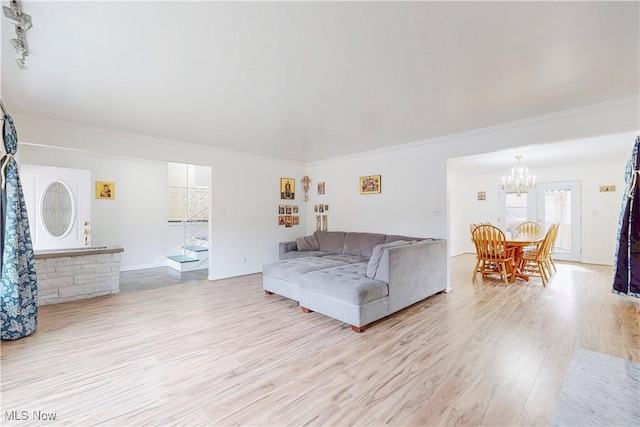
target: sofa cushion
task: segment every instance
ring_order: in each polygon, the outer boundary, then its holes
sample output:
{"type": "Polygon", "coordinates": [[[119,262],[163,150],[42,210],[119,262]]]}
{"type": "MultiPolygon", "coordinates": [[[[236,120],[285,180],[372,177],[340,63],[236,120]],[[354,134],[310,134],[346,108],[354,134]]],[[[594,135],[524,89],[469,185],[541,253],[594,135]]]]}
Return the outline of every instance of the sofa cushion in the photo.
{"type": "Polygon", "coordinates": [[[366,274],[368,278],[374,278],[378,269],[379,265],[381,259],[385,249],[392,247],[402,246],[407,245],[411,243],[410,241],[402,240],[398,240],[391,242],[378,245],[374,248],[371,256],[367,266],[366,274]]]}
{"type": "Polygon", "coordinates": [[[367,256],[350,255],[344,254],[331,254],[324,256],[324,258],[336,260],[345,262],[351,264],[361,263],[365,262],[365,263],[369,261],[369,257],[367,256]]]}
{"type": "Polygon", "coordinates": [[[382,234],[351,232],[346,233],[343,252],[343,254],[365,256],[370,257],[375,246],[385,242],[386,235],[382,234]]]}
{"type": "Polygon", "coordinates": [[[345,232],[316,231],[314,234],[316,237],[319,244],[320,250],[323,250],[334,253],[343,253],[344,242],[345,238],[345,232]]]}
{"type": "Polygon", "coordinates": [[[311,235],[296,239],[297,249],[299,251],[316,251],[320,249],[317,239],[315,235],[311,235]]]}
{"type": "Polygon", "coordinates": [[[331,252],[318,250],[319,251],[299,251],[295,250],[295,251],[286,252],[280,256],[281,260],[301,258],[308,257],[320,257],[333,254],[331,252]]]}
{"type": "Polygon", "coordinates": [[[367,278],[366,274],[367,263],[359,263],[340,266],[311,272],[304,274],[300,277],[300,287],[306,291],[328,296],[354,305],[363,305],[369,302],[388,296],[388,287],[386,283],[373,279],[367,278]]]}
{"type": "Polygon", "coordinates": [[[395,235],[387,235],[384,243],[391,243],[397,241],[419,241],[424,240],[426,239],[405,236],[395,235]]]}
{"type": "Polygon", "coordinates": [[[338,266],[350,265],[344,262],[318,257],[306,257],[304,258],[300,258],[287,260],[283,260],[267,264],[263,266],[263,275],[265,275],[284,280],[293,282],[297,282],[302,274],[313,271],[330,268],[338,266]]]}

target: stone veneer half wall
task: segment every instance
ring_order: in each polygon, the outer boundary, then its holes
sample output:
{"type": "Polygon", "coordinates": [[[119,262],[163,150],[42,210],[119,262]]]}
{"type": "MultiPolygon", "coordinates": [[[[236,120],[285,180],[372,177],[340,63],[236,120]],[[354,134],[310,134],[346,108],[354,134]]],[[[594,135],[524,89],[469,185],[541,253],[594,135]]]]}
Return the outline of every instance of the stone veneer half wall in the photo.
{"type": "Polygon", "coordinates": [[[38,306],[48,304],[119,293],[120,258],[124,248],[116,246],[108,247],[84,248],[49,251],[39,251],[35,254],[38,283],[38,306]]]}

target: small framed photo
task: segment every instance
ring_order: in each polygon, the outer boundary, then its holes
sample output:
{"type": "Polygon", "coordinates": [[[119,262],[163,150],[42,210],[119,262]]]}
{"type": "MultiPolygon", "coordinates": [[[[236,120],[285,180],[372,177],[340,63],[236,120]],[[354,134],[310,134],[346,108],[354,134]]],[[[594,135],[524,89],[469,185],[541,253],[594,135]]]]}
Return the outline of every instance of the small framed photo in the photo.
{"type": "Polygon", "coordinates": [[[279,205],[278,211],[279,215],[284,215],[285,213],[285,205],[279,205]]]}
{"type": "Polygon", "coordinates": [[[293,223],[293,217],[289,215],[287,216],[285,216],[285,227],[292,227],[293,223]]]}
{"type": "Polygon", "coordinates": [[[96,181],[96,198],[99,199],[111,199],[111,200],[115,199],[115,182],[96,181]]]}
{"type": "Polygon", "coordinates": [[[319,208],[319,207],[318,205],[314,205],[314,212],[318,212],[319,208]]]}
{"type": "Polygon", "coordinates": [[[293,225],[299,225],[300,223],[300,217],[296,215],[296,216],[291,217],[293,218],[293,225]]]}
{"type": "Polygon", "coordinates": [[[381,194],[381,175],[374,175],[372,176],[366,176],[360,177],[360,194],[381,194]]]}
{"type": "Polygon", "coordinates": [[[329,210],[329,206],[330,205],[326,204],[324,206],[324,211],[328,211],[329,210]]]}
{"type": "Polygon", "coordinates": [[[282,226],[285,225],[285,216],[283,215],[279,215],[278,218],[278,225],[282,226]]]}
{"type": "Polygon", "coordinates": [[[318,182],[317,187],[317,194],[320,195],[324,195],[325,193],[325,182],[318,182]]]}
{"type": "Polygon", "coordinates": [[[484,191],[479,191],[477,194],[477,200],[482,201],[486,200],[486,192],[484,191]]]}
{"type": "Polygon", "coordinates": [[[292,213],[292,206],[290,205],[286,205],[286,213],[287,215],[291,215],[292,213]]]}
{"type": "Polygon", "coordinates": [[[318,212],[322,212],[320,213],[324,212],[324,206],[323,204],[319,204],[318,212]]]}
{"type": "Polygon", "coordinates": [[[281,199],[286,200],[295,200],[295,180],[291,178],[281,178],[280,189],[281,199]]]}
{"type": "Polygon", "coordinates": [[[316,215],[316,231],[321,231],[322,222],[321,221],[321,217],[320,215],[316,215]]]}
{"type": "Polygon", "coordinates": [[[299,206],[297,205],[293,205],[293,209],[292,211],[294,214],[299,212],[299,206]]]}
{"type": "Polygon", "coordinates": [[[322,215],[322,231],[327,231],[328,229],[328,216],[326,215],[322,215]]]}

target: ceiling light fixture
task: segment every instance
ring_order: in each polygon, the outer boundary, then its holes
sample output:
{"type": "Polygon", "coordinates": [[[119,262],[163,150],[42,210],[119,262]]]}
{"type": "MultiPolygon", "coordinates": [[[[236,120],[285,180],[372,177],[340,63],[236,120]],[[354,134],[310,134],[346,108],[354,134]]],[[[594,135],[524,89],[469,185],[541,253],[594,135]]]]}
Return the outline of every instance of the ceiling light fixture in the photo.
{"type": "Polygon", "coordinates": [[[16,28],[16,34],[17,38],[9,40],[16,51],[19,55],[28,55],[28,50],[26,38],[23,30],[16,28]]]}
{"type": "Polygon", "coordinates": [[[9,40],[20,57],[16,61],[20,69],[25,69],[29,68],[25,64],[25,60],[29,53],[25,32],[33,27],[31,16],[23,13],[21,7],[19,0],[11,0],[9,7],[3,6],[4,15],[15,25],[16,38],[9,40]]]}
{"type": "Polygon", "coordinates": [[[501,189],[505,190],[508,193],[516,193],[518,197],[523,193],[525,193],[531,189],[535,188],[535,184],[536,176],[529,173],[529,169],[523,166],[521,162],[522,155],[516,155],[517,165],[511,169],[511,173],[508,177],[502,176],[502,182],[501,189]]]}

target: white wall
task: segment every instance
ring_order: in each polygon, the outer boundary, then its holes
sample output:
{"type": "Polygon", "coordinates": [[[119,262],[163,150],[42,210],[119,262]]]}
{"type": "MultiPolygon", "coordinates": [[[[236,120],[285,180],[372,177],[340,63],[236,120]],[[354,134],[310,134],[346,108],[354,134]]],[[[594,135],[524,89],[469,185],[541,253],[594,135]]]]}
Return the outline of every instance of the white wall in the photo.
{"type": "Polygon", "coordinates": [[[640,129],[638,96],[609,103],[472,132],[352,156],[304,165],[298,163],[220,150],[215,150],[153,138],[89,128],[17,115],[16,122],[21,141],[86,150],[98,153],[156,160],[207,165],[212,167],[212,214],[211,233],[213,244],[210,260],[210,278],[227,277],[261,271],[262,264],[277,259],[279,241],[292,239],[315,230],[314,203],[330,204],[329,230],[355,230],[448,238],[447,158],[490,152],[511,147],[562,141],[632,131],[640,129]],[[313,182],[308,203],[304,204],[302,191],[297,191],[295,203],[300,206],[301,226],[286,229],[277,225],[277,208],[280,203],[278,191],[280,177],[294,177],[298,182],[303,175],[309,175],[313,182]],[[359,195],[358,176],[382,174],[382,195],[359,195]],[[318,196],[314,188],[318,181],[326,181],[326,195],[318,196]],[[441,215],[433,215],[437,209],[441,215]]]}
{"type": "MultiPolygon", "coordinates": [[[[308,174],[315,182],[322,181],[326,183],[326,195],[318,195],[315,186],[310,193],[309,205],[320,203],[329,204],[329,230],[364,231],[408,235],[418,237],[433,237],[446,238],[446,158],[442,158],[440,144],[434,144],[409,149],[378,153],[365,156],[309,165],[308,174]],[[359,195],[359,176],[382,174],[381,194],[359,195]],[[441,211],[438,217],[432,213],[436,210],[441,211]]],[[[315,228],[314,210],[309,208],[308,232],[312,232],[315,228]]]]}
{"type": "Polygon", "coordinates": [[[20,148],[22,163],[71,168],[83,168],[91,171],[91,241],[93,246],[118,245],[125,249],[121,259],[121,265],[123,269],[143,268],[157,265],[157,261],[163,261],[163,256],[180,243],[182,233],[175,227],[167,226],[168,203],[167,190],[167,163],[163,162],[112,157],[62,149],[33,146],[22,144],[20,148]],[[115,200],[95,199],[94,181],[115,181],[115,200]]]}
{"type": "MultiPolygon", "coordinates": [[[[625,183],[624,178],[626,158],[618,161],[599,164],[569,165],[563,168],[535,169],[539,183],[573,181],[579,181],[581,185],[581,209],[582,262],[597,264],[613,265],[617,226],[625,183]],[[601,192],[598,188],[602,185],[616,185],[616,192],[601,192]]],[[[450,222],[451,231],[450,254],[473,253],[474,249],[469,236],[469,223],[490,222],[496,224],[503,213],[499,211],[498,188],[503,174],[498,173],[476,174],[466,174],[455,170],[452,174],[456,185],[450,196],[451,205],[457,208],[451,211],[450,222]],[[486,201],[477,201],[477,191],[486,191],[486,201]]],[[[630,139],[630,147],[634,139],[630,139]]]]}
{"type": "MultiPolygon", "coordinates": [[[[304,234],[306,215],[302,192],[298,191],[294,202],[300,206],[301,225],[289,228],[277,225],[280,177],[294,177],[298,182],[305,174],[304,164],[222,150],[211,149],[154,138],[16,115],[15,120],[21,142],[82,151],[82,155],[92,157],[98,162],[111,156],[124,157],[120,166],[104,164],[105,171],[135,169],[143,161],[159,162],[162,167],[163,205],[157,205],[158,200],[151,198],[152,190],[136,187],[137,180],[144,180],[148,185],[160,179],[160,171],[151,172],[148,178],[143,167],[133,173],[131,185],[132,199],[121,199],[123,185],[117,184],[117,198],[120,202],[116,213],[116,205],[111,205],[105,216],[112,215],[120,221],[119,233],[109,241],[124,247],[126,253],[133,252],[134,244],[125,239],[153,223],[154,231],[149,231],[149,240],[141,239],[141,248],[135,247],[136,252],[146,256],[144,260],[131,260],[128,265],[148,264],[155,262],[156,252],[144,249],[159,243],[162,234],[158,220],[140,215],[151,207],[166,221],[167,161],[210,166],[212,170],[212,193],[210,230],[211,244],[209,263],[209,279],[215,279],[260,272],[264,263],[278,260],[278,241],[294,239],[304,234]],[[136,218],[129,218],[132,210],[136,218]]],[[[64,163],[65,154],[57,158],[55,166],[88,168],[83,157],[74,156],[64,163]]],[[[21,161],[34,164],[51,164],[45,153],[37,159],[33,157],[21,161]]],[[[109,175],[104,178],[93,172],[94,179],[106,179],[109,175]]],[[[93,218],[94,225],[105,219],[93,218]]],[[[94,244],[98,244],[98,236],[94,236],[94,244]]],[[[21,144],[20,151],[28,145],[21,144]]]]}
{"type": "MultiPolygon", "coordinates": [[[[454,187],[447,188],[447,159],[467,155],[491,152],[516,146],[542,144],[624,132],[635,131],[640,127],[638,97],[586,108],[458,135],[407,145],[393,149],[375,151],[333,160],[310,163],[307,173],[314,182],[326,181],[326,195],[320,196],[311,190],[309,204],[330,203],[329,228],[333,230],[355,230],[406,234],[424,237],[448,238],[448,213],[450,200],[447,195],[454,187]],[[360,195],[358,187],[359,176],[382,174],[382,195],[360,195]]],[[[309,233],[314,230],[314,213],[309,209],[307,221],[309,233]]],[[[492,215],[488,210],[482,215],[492,215]]],[[[471,195],[475,190],[468,189],[471,195]]],[[[453,176],[454,181],[460,178],[453,176]]]]}
{"type": "Polygon", "coordinates": [[[188,165],[186,164],[169,162],[167,166],[168,166],[168,185],[178,187],[187,187],[189,182],[188,177],[188,165]]]}

